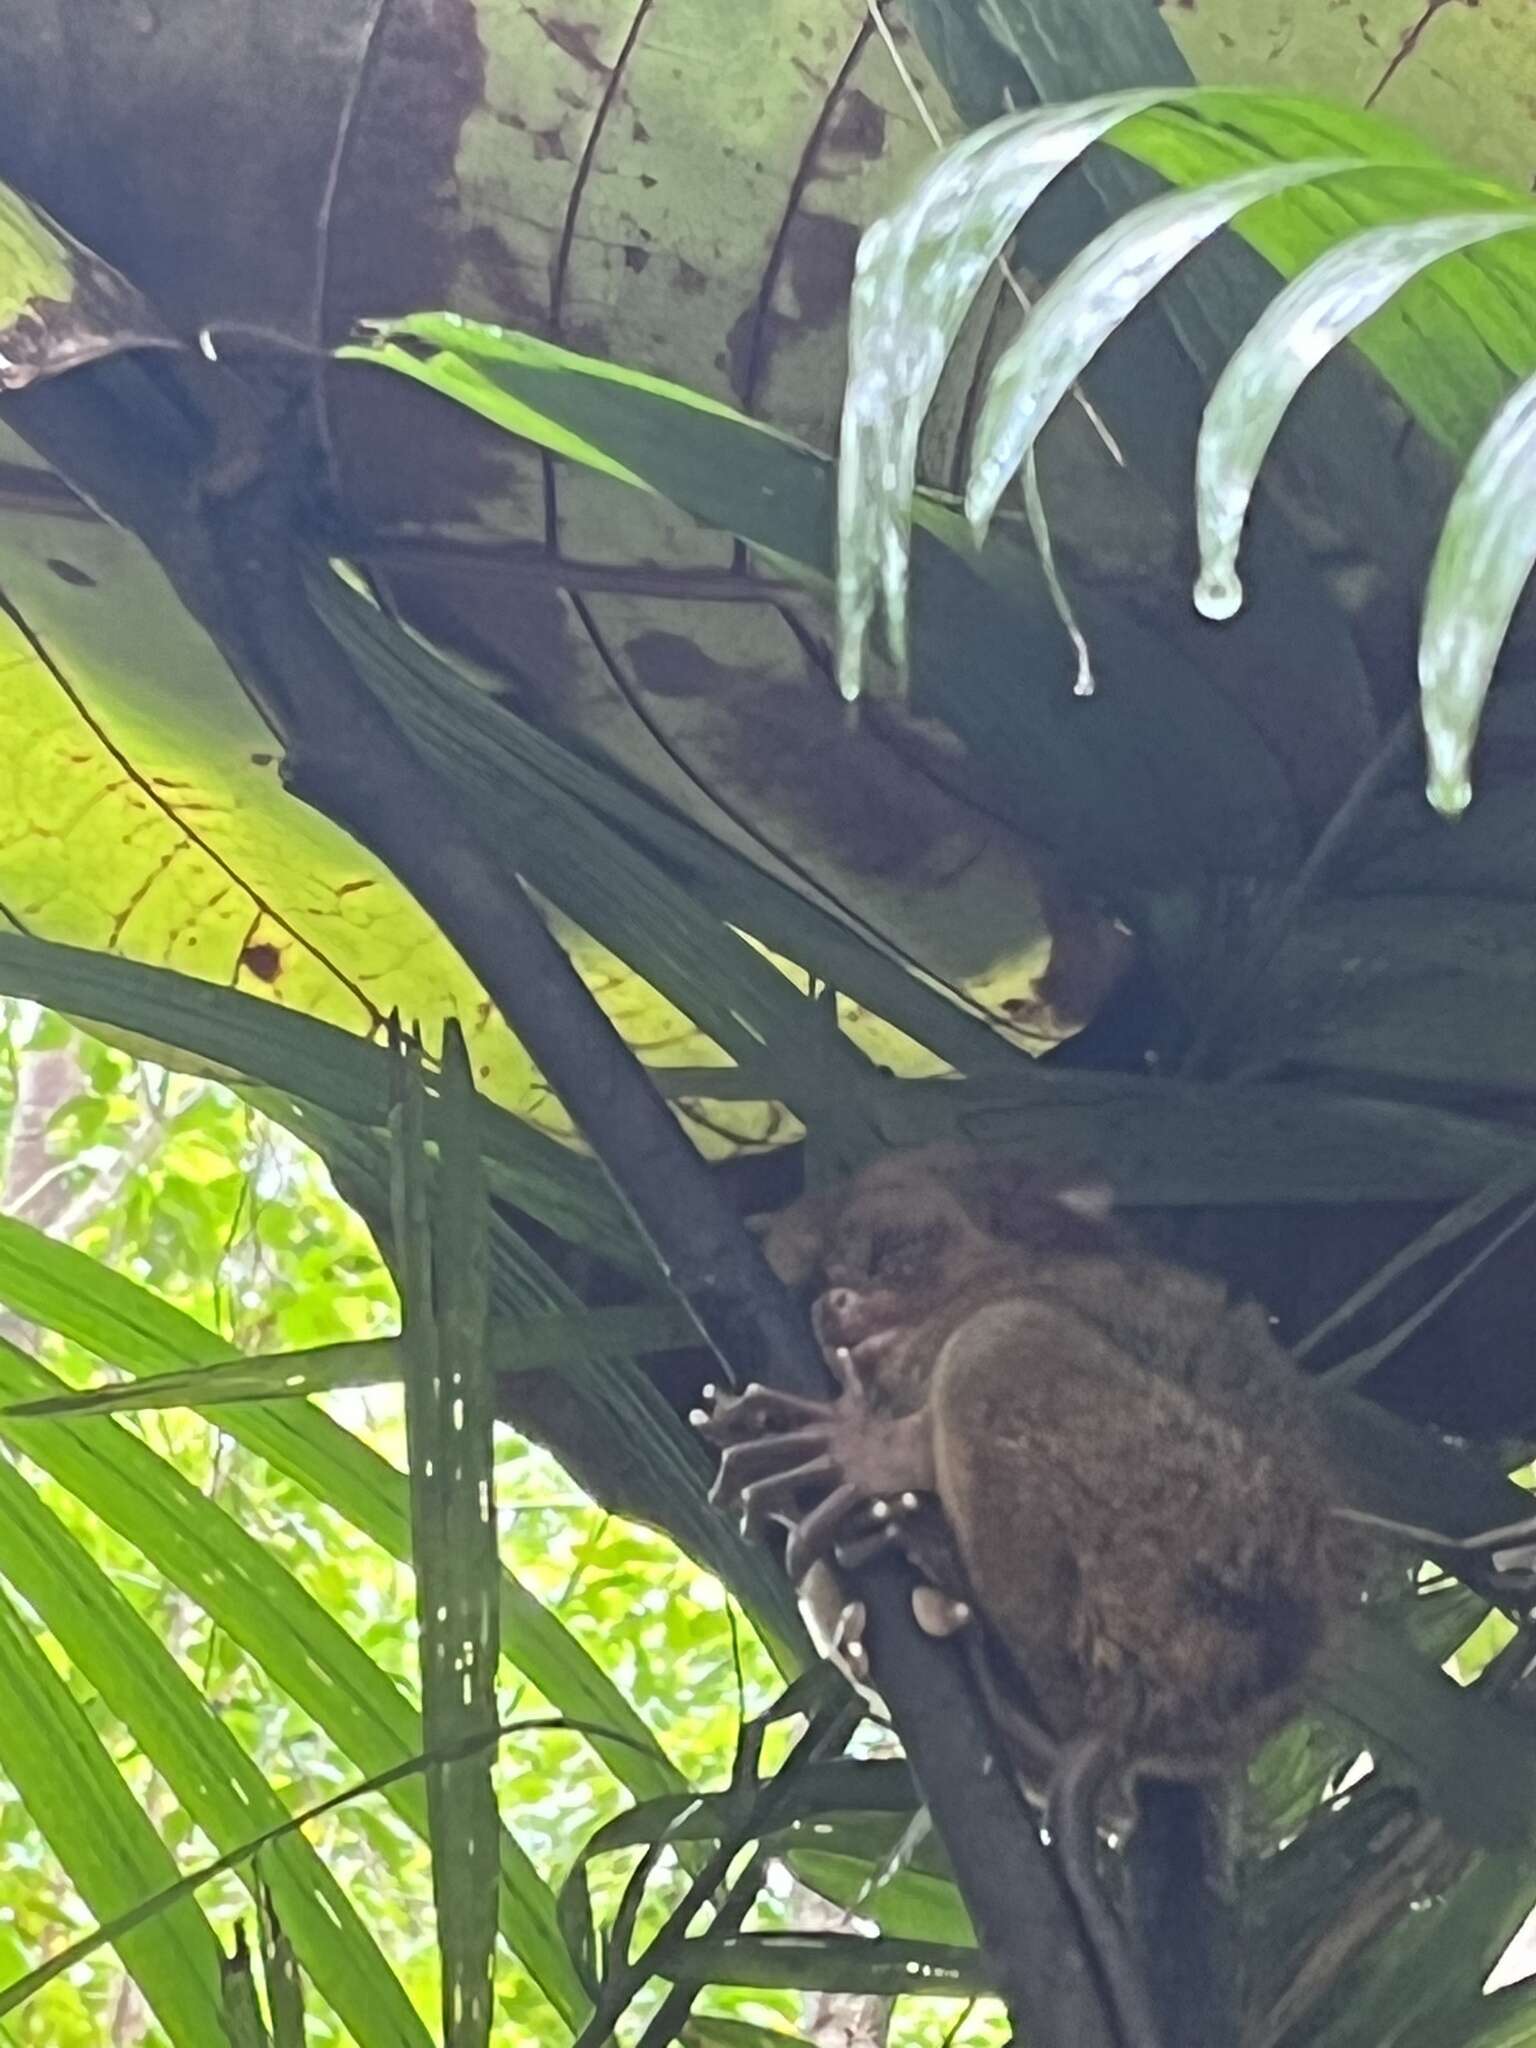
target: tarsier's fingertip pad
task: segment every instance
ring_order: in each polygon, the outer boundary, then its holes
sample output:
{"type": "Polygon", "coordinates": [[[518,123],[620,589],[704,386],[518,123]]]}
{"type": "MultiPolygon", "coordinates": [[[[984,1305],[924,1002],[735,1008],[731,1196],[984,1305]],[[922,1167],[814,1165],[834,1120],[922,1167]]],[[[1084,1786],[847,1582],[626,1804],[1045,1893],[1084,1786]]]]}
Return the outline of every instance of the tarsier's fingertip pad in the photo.
{"type": "Polygon", "coordinates": [[[920,1585],[912,1590],[912,1609],[915,1622],[925,1634],[942,1639],[954,1635],[970,1623],[973,1612],[967,1602],[944,1593],[934,1586],[920,1585]]]}

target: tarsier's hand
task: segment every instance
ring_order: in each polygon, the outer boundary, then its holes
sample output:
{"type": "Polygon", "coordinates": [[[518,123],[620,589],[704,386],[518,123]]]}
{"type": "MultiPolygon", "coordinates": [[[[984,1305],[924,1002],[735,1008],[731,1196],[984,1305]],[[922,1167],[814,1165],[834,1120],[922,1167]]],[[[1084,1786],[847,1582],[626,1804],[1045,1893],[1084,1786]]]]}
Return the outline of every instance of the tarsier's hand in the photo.
{"type": "Polygon", "coordinates": [[[860,1339],[856,1350],[839,1340],[848,1302],[817,1304],[817,1329],[841,1391],[833,1400],[817,1401],[753,1385],[738,1396],[705,1395],[713,1405],[694,1418],[703,1435],[725,1448],[712,1499],[739,1502],[745,1527],[775,1516],[790,1525],[785,1565],[796,1584],[813,1563],[832,1552],[865,1551],[872,1542],[883,1542],[904,1516],[914,1514],[934,1485],[927,1419],[922,1413],[899,1417],[881,1412],[872,1404],[867,1376],[876,1359],[877,1335],[860,1339]]]}

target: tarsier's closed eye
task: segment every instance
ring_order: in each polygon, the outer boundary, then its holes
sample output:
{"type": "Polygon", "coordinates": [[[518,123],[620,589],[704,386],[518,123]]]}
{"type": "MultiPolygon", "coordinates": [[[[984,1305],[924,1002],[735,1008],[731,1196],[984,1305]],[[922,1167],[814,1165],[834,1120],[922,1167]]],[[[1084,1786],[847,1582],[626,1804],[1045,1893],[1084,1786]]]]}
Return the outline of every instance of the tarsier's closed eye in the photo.
{"type": "Polygon", "coordinates": [[[870,1276],[894,1285],[906,1284],[921,1278],[931,1270],[941,1256],[947,1233],[937,1226],[920,1227],[904,1222],[879,1228],[871,1232],[867,1247],[867,1269],[870,1276]]]}

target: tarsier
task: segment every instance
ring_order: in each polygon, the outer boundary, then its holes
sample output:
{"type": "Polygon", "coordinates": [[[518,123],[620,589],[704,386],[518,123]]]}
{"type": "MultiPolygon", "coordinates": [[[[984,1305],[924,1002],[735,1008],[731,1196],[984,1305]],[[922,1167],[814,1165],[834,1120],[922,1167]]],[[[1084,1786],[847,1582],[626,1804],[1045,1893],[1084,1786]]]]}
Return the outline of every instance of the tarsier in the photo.
{"type": "Polygon", "coordinates": [[[756,1388],[717,1402],[701,1427],[725,1448],[717,1491],[751,1518],[788,1521],[791,1576],[882,1539],[899,1542],[918,1567],[917,1619],[936,1633],[963,1627],[1001,1738],[1024,1779],[1045,1790],[1051,1835],[1102,1966],[1122,2033],[1138,2048],[1157,2039],[1149,1997],[1097,1874],[1097,1819],[1105,1792],[1142,1774],[1191,1781],[1240,1765],[1287,1716],[1335,1621],[1359,1595],[1359,1534],[1342,1520],[1306,1386],[1257,1306],[1232,1306],[1219,1284],[1147,1254],[1111,1219],[1099,1190],[1031,1187],[1017,1170],[955,1147],[883,1159],[848,1186],[805,1198],[771,1222],[765,1248],[781,1278],[814,1299],[815,1329],[841,1390],[825,1403],[756,1388]]]}

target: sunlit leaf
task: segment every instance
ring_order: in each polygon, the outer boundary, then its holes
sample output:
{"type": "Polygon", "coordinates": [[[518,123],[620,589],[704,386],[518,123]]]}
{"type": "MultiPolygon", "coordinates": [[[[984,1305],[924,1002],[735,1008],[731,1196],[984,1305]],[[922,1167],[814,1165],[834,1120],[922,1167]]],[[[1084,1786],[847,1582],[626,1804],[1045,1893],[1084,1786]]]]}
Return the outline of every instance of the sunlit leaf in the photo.
{"type": "Polygon", "coordinates": [[[1200,189],[1166,195],[1125,216],[1074,259],[1034,305],[1022,331],[993,366],[976,429],[978,452],[964,499],[967,518],[981,540],[1003,494],[1054,411],[1101,346],[1178,263],[1245,208],[1297,184],[1314,182],[1349,166],[1350,158],[1330,157],[1262,168],[1200,189]]]}
{"type": "MultiPolygon", "coordinates": [[[[288,1816],[280,1799],[173,1658],[8,1464],[0,1460],[0,1572],[39,1615],[76,1668],[129,1731],[193,1820],[223,1852],[236,1849],[259,1828],[280,1825],[288,1816]]],[[[267,1854],[264,1875],[313,1979],[363,2048],[426,2048],[426,2037],[404,1994],[344,1893],[300,1833],[293,1833],[267,1854]]],[[[150,1460],[134,1459],[146,1474],[150,1460]]]]}
{"type": "MultiPolygon", "coordinates": [[[[89,1721],[7,1599],[0,1599],[0,1674],[8,1709],[0,1719],[0,1767],[92,1912],[103,1919],[175,1879],[175,1865],[154,1824],[141,1809],[89,1721]]],[[[121,1939],[122,1959],[177,2048],[205,2048],[219,2037],[219,1947],[196,1904],[185,1900],[155,1923],[121,1939]]]]}
{"type": "MultiPolygon", "coordinates": [[[[1072,665],[1047,585],[1017,537],[998,535],[978,557],[963,521],[946,503],[920,493],[913,507],[913,568],[927,595],[915,616],[914,676],[927,679],[933,708],[965,739],[975,761],[988,763],[1006,814],[1033,837],[1075,850],[1095,870],[1146,883],[1153,874],[1230,867],[1263,870],[1288,858],[1295,822],[1293,796],[1277,764],[1245,715],[1188,660],[1121,612],[1113,620],[1113,669],[1126,679],[1111,708],[1090,723],[1070,715],[1072,665]]],[[[527,336],[430,313],[377,324],[380,340],[367,357],[502,424],[550,442],[573,423],[687,512],[824,578],[833,571],[833,466],[815,451],[740,415],[725,420],[687,391],[527,336]]],[[[969,931],[970,909],[948,887],[925,890],[925,921],[969,931]]],[[[753,930],[790,956],[819,960],[824,949],[795,943],[755,915],[753,930]]],[[[912,1028],[925,1044],[940,1045],[926,1017],[912,1028]]],[[[830,977],[838,988],[859,986],[839,968],[830,977]]],[[[905,1021],[906,1011],[882,998],[883,1013],[905,1021]]],[[[975,1048],[955,1063],[976,1072],[975,1048]]],[[[410,718],[411,695],[401,694],[400,716],[410,718]]]]}
{"type": "Polygon", "coordinates": [[[1195,509],[1201,570],[1194,601],[1207,617],[1223,620],[1236,612],[1243,598],[1235,569],[1238,545],[1259,470],[1286,411],[1304,382],[1332,348],[1355,333],[1413,278],[1445,256],[1484,240],[1533,227],[1532,220],[1523,211],[1460,213],[1366,230],[1347,239],[1313,263],[1278,294],[1231,357],[1206,406],[1197,443],[1195,509]]]}
{"type": "Polygon", "coordinates": [[[139,289],[11,188],[0,183],[0,390],[19,390],[38,379],[52,376],[126,348],[178,345],[139,289]]]}
{"type": "Polygon", "coordinates": [[[417,1059],[400,1059],[403,1093],[391,1126],[399,1182],[396,1239],[401,1249],[413,1567],[416,1577],[424,1740],[429,1753],[458,1756],[428,1769],[427,1785],[442,1982],[444,2048],[487,2048],[492,2016],[492,1961],[496,1929],[497,1808],[492,1776],[496,1723],[495,1677],[499,1651],[493,1433],[494,1404],[487,1347],[487,1207],[475,1140],[473,1087],[461,1033],[451,1028],[443,1050],[441,1145],[434,1166],[424,1143],[424,1087],[417,1059]]]}
{"type": "Polygon", "coordinates": [[[1463,812],[1472,797],[1468,765],[1494,667],[1517,601],[1536,560],[1536,512],[1527,483],[1536,454],[1536,381],[1534,377],[1509,394],[1472,456],[1449,508],[1426,590],[1419,663],[1431,802],[1447,816],[1463,812]]]}
{"type": "Polygon", "coordinates": [[[879,602],[883,605],[886,634],[899,669],[907,665],[906,596],[912,494],[915,486],[919,431],[967,311],[1014,230],[1020,215],[1068,164],[1117,121],[1160,94],[1113,94],[1066,109],[1046,108],[991,124],[959,142],[926,171],[897,212],[872,226],[861,240],[850,312],[849,374],[840,447],[837,519],[838,672],[841,691],[850,700],[861,694],[866,639],[879,602]]]}
{"type": "MultiPolygon", "coordinates": [[[[33,1422],[10,1425],[28,1455],[137,1548],[216,1620],[364,1772],[384,1771],[421,1750],[419,1717],[398,1687],[264,1546],[110,1417],[81,1423],[33,1422]]],[[[553,1902],[542,1879],[508,1832],[502,1830],[502,1932],[556,2007],[575,2012],[582,2003],[553,1927],[553,1902]]],[[[49,1387],[51,1377],[6,1345],[0,1348],[0,1396],[13,1398],[49,1387]]],[[[390,1799],[408,1825],[424,1835],[427,1829],[425,1792],[414,1780],[401,1780],[390,1787],[390,1799]]],[[[81,1259],[102,1281],[115,1277],[81,1259]]],[[[15,1290],[0,1278],[0,1291],[15,1297],[15,1290]]]]}

